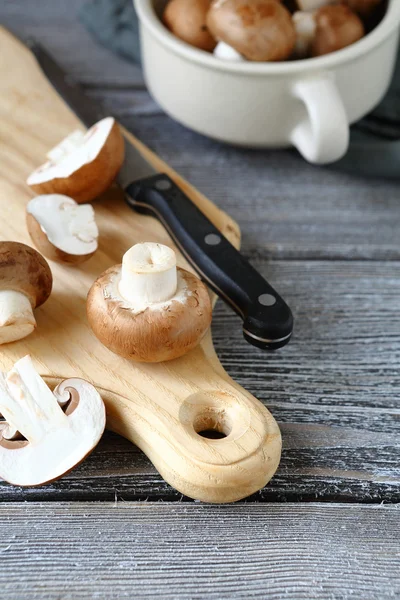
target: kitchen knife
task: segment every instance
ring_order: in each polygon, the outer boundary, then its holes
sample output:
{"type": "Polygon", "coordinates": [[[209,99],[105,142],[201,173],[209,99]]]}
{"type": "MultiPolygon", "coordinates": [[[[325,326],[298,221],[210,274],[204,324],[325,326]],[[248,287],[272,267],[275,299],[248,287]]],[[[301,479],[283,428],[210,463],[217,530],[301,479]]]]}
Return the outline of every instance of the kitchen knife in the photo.
{"type": "MultiPolygon", "coordinates": [[[[290,339],[293,327],[293,318],[289,307],[272,287],[233,246],[173,181],[167,174],[156,172],[154,168],[133,145],[125,139],[126,154],[124,164],[118,176],[118,183],[124,188],[127,205],[139,212],[151,214],[159,219],[183,254],[204,281],[222,298],[228,303],[243,320],[243,331],[245,339],[253,345],[263,349],[276,349],[285,345],[290,339]]],[[[102,118],[109,116],[109,112],[86,96],[80,88],[35,40],[28,40],[27,45],[32,51],[44,73],[55,89],[83,123],[89,127],[102,118]]]]}

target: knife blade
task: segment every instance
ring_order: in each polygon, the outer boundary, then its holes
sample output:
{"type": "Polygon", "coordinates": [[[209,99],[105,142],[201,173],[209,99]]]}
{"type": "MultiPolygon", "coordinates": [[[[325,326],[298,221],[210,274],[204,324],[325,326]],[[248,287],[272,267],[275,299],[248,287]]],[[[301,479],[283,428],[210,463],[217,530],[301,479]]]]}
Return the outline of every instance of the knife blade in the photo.
{"type": "MultiPolygon", "coordinates": [[[[134,145],[125,138],[125,161],[116,181],[124,188],[126,203],[136,211],[152,215],[159,219],[183,254],[199,275],[243,320],[243,335],[249,343],[262,349],[276,349],[285,345],[291,338],[293,327],[293,318],[290,308],[275,290],[223,235],[175,183],[167,174],[157,172],[134,145]]],[[[65,72],[39,43],[31,39],[27,44],[50,83],[80,120],[88,127],[110,114],[102,106],[86,96],[78,84],[65,72]]]]}

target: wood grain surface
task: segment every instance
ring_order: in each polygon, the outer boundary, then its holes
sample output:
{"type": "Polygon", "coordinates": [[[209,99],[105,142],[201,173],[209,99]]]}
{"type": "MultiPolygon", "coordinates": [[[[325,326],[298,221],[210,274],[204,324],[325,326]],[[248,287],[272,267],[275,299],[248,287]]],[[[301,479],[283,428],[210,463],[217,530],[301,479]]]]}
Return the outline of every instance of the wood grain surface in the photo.
{"type": "Polygon", "coordinates": [[[222,506],[112,502],[104,504],[80,503],[35,506],[17,503],[3,507],[0,523],[0,553],[2,565],[0,572],[0,594],[9,600],[33,600],[113,598],[159,598],[175,600],[251,598],[275,600],[393,600],[400,596],[399,510],[394,507],[358,507],[343,505],[242,505],[222,506]]]}
{"type": "MultiPolygon", "coordinates": [[[[139,68],[115,56],[94,42],[76,17],[84,0],[72,0],[67,4],[38,0],[32,8],[22,0],[7,0],[0,6],[0,21],[21,36],[36,36],[66,69],[85,86],[87,92],[105,102],[123,124],[241,224],[243,251],[289,302],[295,315],[295,336],[286,348],[274,354],[260,352],[242,340],[240,322],[220,301],[216,306],[213,324],[213,339],[219,358],[230,375],[269,406],[283,428],[283,461],[273,487],[266,488],[258,498],[325,499],[345,498],[354,502],[397,501],[400,494],[399,460],[400,384],[400,310],[399,189],[397,184],[374,180],[365,180],[308,165],[292,151],[255,152],[223,146],[191,132],[164,116],[145,91],[139,68]]],[[[128,477],[125,452],[119,452],[112,436],[91,458],[91,474],[102,467],[103,477],[95,478],[105,497],[122,488],[129,498],[142,497],[177,499],[177,495],[161,481],[147,459],[121,440],[121,444],[138,458],[132,467],[134,475],[128,477]]],[[[1,484],[1,497],[7,500],[86,497],[95,498],[99,492],[84,466],[80,467],[72,489],[68,479],[46,488],[24,491],[1,484]]]]}

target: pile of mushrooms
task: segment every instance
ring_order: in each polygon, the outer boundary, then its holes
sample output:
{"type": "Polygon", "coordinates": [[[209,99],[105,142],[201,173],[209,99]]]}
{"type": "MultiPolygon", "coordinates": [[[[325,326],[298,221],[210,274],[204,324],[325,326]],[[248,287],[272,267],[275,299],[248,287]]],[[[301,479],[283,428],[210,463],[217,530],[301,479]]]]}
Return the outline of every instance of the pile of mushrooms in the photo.
{"type": "Polygon", "coordinates": [[[99,441],[105,428],[106,418],[104,403],[96,390],[89,382],[75,378],[64,380],[52,392],[35,369],[30,357],[26,356],[17,362],[7,374],[0,373],[0,413],[5,419],[0,432],[0,477],[10,483],[20,486],[35,486],[50,482],[62,476],[83,460],[92,451],[99,441]]]}
{"type": "Polygon", "coordinates": [[[218,59],[234,61],[278,61],[321,56],[341,49],[354,43],[363,37],[370,26],[371,19],[383,6],[385,0],[169,0],[163,14],[163,22],[172,33],[185,42],[204,51],[213,52],[218,59]]]}
{"type": "Polygon", "coordinates": [[[148,242],[135,245],[124,254],[122,264],[111,267],[96,280],[89,292],[87,302],[87,314],[89,323],[96,337],[109,349],[117,354],[138,362],[157,362],[166,361],[182,356],[198,344],[210,326],[212,315],[212,309],[209,295],[205,286],[195,275],[177,266],[175,251],[161,244],[148,242]]]}

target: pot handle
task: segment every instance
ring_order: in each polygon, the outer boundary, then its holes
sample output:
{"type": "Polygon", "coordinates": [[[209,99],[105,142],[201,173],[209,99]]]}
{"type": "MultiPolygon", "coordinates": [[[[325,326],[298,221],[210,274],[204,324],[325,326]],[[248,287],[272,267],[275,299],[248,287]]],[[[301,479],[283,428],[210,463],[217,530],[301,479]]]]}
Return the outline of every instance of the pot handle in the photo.
{"type": "Polygon", "coordinates": [[[344,105],[334,80],[333,74],[329,72],[320,73],[296,81],[292,89],[292,95],[303,102],[307,111],[302,121],[297,124],[291,133],[291,141],[307,161],[316,164],[327,164],[338,160],[346,153],[349,143],[349,124],[344,105]]]}

